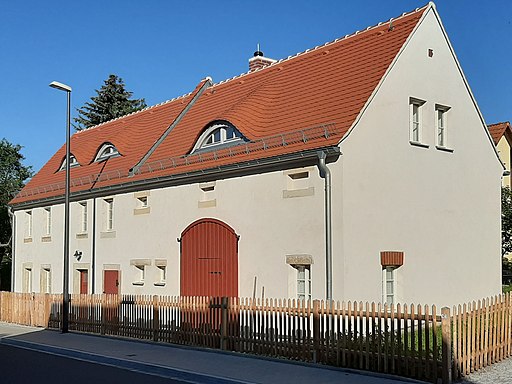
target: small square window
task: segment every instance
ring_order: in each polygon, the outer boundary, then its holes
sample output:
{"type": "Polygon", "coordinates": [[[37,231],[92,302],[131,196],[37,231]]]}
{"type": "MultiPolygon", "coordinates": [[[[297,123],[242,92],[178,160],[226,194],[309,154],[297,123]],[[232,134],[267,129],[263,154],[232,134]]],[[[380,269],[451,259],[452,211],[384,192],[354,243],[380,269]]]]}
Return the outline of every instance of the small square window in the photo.
{"type": "Polygon", "coordinates": [[[146,196],[142,196],[137,198],[137,207],[140,208],[147,208],[148,206],[148,197],[146,196]]]}

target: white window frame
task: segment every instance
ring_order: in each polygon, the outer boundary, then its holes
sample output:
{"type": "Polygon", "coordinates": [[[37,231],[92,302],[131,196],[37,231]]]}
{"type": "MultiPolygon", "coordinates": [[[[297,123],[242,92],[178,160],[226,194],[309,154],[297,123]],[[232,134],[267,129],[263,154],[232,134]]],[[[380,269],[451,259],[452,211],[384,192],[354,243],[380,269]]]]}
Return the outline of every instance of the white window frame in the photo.
{"type": "Polygon", "coordinates": [[[99,162],[108,159],[112,157],[120,156],[120,154],[116,147],[113,144],[109,143],[104,143],[100,148],[98,151],[94,161],[99,162]]]}
{"type": "Polygon", "coordinates": [[[52,208],[50,207],[46,207],[45,209],[44,207],[45,215],[45,234],[46,236],[50,236],[51,235],[52,223],[52,208]]]}
{"type": "Polygon", "coordinates": [[[238,129],[232,125],[227,123],[215,123],[206,129],[197,141],[191,153],[201,149],[206,149],[218,146],[243,140],[243,136],[238,129]],[[217,131],[219,134],[219,139],[208,143],[210,138],[214,138],[217,131]],[[227,135],[228,130],[232,130],[235,136],[228,138],[227,135]]]}
{"type": "Polygon", "coordinates": [[[396,304],[396,273],[397,267],[393,266],[387,266],[383,268],[383,280],[382,285],[383,293],[382,302],[390,306],[393,304],[396,304]]]}
{"type": "Polygon", "coordinates": [[[105,215],[106,213],[105,220],[105,230],[108,231],[112,231],[114,228],[114,199],[112,198],[106,198],[108,199],[104,199],[105,205],[105,215]]]}
{"type": "Polygon", "coordinates": [[[409,139],[411,143],[422,143],[423,117],[423,108],[422,108],[425,103],[423,100],[411,97],[409,100],[409,139]]]}
{"type": "Polygon", "coordinates": [[[88,210],[88,205],[86,201],[84,202],[79,202],[80,210],[80,233],[87,233],[88,227],[88,213],[87,208],[88,210]]]}
{"type": "Polygon", "coordinates": [[[448,148],[448,112],[450,108],[442,105],[436,104],[435,109],[436,131],[436,142],[438,148],[448,148]]]}

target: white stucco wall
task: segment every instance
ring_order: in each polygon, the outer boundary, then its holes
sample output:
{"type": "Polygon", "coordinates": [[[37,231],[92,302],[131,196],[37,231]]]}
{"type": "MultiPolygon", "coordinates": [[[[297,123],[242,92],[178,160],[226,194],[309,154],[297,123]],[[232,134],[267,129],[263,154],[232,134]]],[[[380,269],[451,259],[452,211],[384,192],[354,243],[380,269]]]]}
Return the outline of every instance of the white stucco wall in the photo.
{"type": "Polygon", "coordinates": [[[351,134],[341,145],[344,163],[343,198],[345,274],[344,289],[346,298],[361,300],[380,300],[382,279],[379,252],[389,250],[405,251],[404,265],[397,269],[397,301],[411,303],[433,303],[439,306],[463,302],[500,293],[500,183],[501,167],[432,10],[431,10],[417,30],[378,91],[371,105],[351,134]],[[409,141],[409,97],[425,100],[422,110],[423,142],[427,147],[411,145],[409,141]],[[435,104],[451,107],[448,113],[448,145],[454,152],[436,149],[435,104]],[[428,49],[433,49],[434,56],[429,58],[428,49]]]}
{"type": "MultiPolygon", "coordinates": [[[[148,195],[149,214],[133,214],[137,204],[136,194],[132,193],[111,196],[114,200],[114,227],[112,232],[104,233],[105,211],[104,198],[97,198],[96,259],[96,276],[95,293],[103,293],[103,281],[102,270],[119,268],[121,272],[121,293],[129,293],[179,295],[180,246],[177,240],[185,228],[194,221],[206,217],[216,218],[230,225],[240,237],[239,244],[239,292],[241,296],[252,296],[255,275],[257,278],[257,296],[261,297],[263,286],[266,297],[286,297],[294,292],[289,290],[289,280],[296,276],[293,268],[286,264],[286,255],[306,254],[312,256],[314,263],[311,267],[313,296],[319,298],[325,296],[324,237],[324,206],[323,183],[316,167],[296,169],[296,172],[309,171],[309,179],[293,181],[288,176],[290,170],[216,181],[214,192],[208,192],[208,199],[215,199],[215,206],[206,208],[197,207],[205,194],[197,184],[151,190],[148,195]],[[146,278],[143,287],[132,283],[138,279],[138,272],[129,261],[135,259],[148,259],[152,264],[146,268],[146,278]],[[154,286],[160,276],[154,260],[167,260],[167,277],[165,286],[154,286]],[[313,195],[283,198],[283,191],[294,188],[294,182],[298,189],[314,188],[313,195]]],[[[54,292],[62,291],[62,237],[61,226],[55,228],[55,235],[51,243],[52,251],[47,253],[35,232],[32,243],[25,243],[22,235],[17,237],[16,252],[16,265],[17,271],[16,290],[22,290],[21,271],[24,263],[31,261],[35,272],[39,270],[41,264],[52,264],[54,292]]],[[[79,203],[71,203],[71,254],[78,249],[83,255],[79,267],[92,263],[91,247],[92,239],[92,200],[89,200],[89,230],[87,239],[77,239],[76,235],[79,231],[79,203]]],[[[43,208],[37,208],[32,210],[34,215],[34,228],[41,226],[39,215],[43,208]]],[[[17,212],[18,232],[22,234],[24,211],[17,212]]],[[[63,216],[63,205],[54,208],[56,221],[63,216]]],[[[33,278],[33,290],[38,292],[39,286],[37,272],[33,278]]],[[[72,279],[76,262],[72,256],[70,266],[72,279]]],[[[79,286],[71,280],[70,292],[76,292],[79,286]]]]}

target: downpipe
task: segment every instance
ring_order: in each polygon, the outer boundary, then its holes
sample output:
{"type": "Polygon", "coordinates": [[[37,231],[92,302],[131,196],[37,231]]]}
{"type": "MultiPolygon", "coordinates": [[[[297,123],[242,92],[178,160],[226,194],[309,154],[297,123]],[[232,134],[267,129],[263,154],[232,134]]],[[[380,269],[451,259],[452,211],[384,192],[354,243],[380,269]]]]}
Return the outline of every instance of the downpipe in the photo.
{"type": "Polygon", "coordinates": [[[12,210],[12,207],[8,206],[7,208],[8,216],[10,217],[11,223],[11,240],[10,238],[11,244],[11,292],[14,292],[15,283],[14,279],[15,279],[15,241],[15,216],[12,210]]]}
{"type": "Polygon", "coordinates": [[[324,183],[325,217],[325,246],[326,268],[326,300],[330,303],[332,300],[332,247],[331,202],[331,173],[326,164],[326,153],[322,151],[317,152],[318,158],[318,166],[320,177],[324,179],[324,183]]]}

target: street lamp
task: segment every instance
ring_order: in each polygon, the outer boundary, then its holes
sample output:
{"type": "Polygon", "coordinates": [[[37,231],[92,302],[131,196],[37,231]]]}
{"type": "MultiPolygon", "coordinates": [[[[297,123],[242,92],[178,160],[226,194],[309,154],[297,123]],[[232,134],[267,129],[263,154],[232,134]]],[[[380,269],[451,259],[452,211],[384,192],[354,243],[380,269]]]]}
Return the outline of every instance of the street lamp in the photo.
{"type": "Polygon", "coordinates": [[[49,84],[49,86],[66,92],[67,94],[67,110],[66,133],[66,147],[65,170],[65,198],[64,239],[64,247],[63,296],[62,319],[61,329],[62,333],[68,333],[69,313],[69,206],[70,184],[70,114],[71,94],[72,88],[64,84],[54,81],[49,84]]]}

